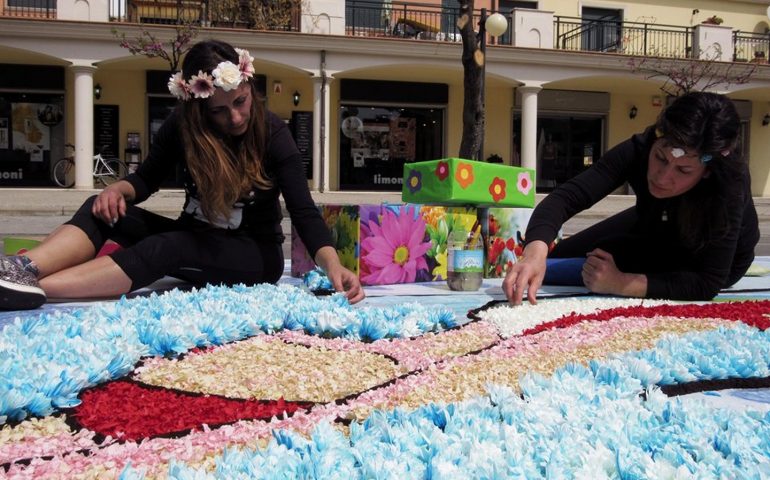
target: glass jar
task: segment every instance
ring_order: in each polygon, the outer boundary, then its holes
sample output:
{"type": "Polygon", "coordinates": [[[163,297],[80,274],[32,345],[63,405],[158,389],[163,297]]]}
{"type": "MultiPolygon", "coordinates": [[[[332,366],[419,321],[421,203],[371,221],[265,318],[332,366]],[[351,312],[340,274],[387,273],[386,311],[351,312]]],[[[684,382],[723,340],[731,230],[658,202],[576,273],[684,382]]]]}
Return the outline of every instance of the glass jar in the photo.
{"type": "Polygon", "coordinates": [[[483,278],[484,248],[482,240],[478,229],[468,232],[462,229],[456,229],[451,231],[448,237],[447,254],[447,284],[451,290],[462,291],[477,291],[481,286],[483,278]]]}

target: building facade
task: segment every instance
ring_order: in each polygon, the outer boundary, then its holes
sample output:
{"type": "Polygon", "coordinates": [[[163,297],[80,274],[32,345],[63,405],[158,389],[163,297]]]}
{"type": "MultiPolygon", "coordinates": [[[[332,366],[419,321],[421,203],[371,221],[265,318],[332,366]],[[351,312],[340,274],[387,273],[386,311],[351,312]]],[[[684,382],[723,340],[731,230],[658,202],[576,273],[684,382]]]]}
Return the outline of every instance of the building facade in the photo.
{"type": "MultiPolygon", "coordinates": [[[[150,149],[153,134],[176,103],[165,88],[171,65],[163,59],[132,55],[118,44],[120,34],[132,39],[146,31],[164,42],[174,38],[178,21],[192,22],[199,38],[218,38],[251,51],[268,108],[289,122],[304,158],[310,187],[319,191],[400,191],[403,163],[458,155],[461,136],[464,87],[456,0],[415,3],[386,0],[325,0],[273,2],[285,11],[259,17],[250,14],[245,3],[222,0],[168,2],[156,0],[6,0],[0,12],[0,187],[53,187],[50,172],[55,162],[71,153],[75,158],[76,187],[92,188],[92,156],[97,150],[136,165],[150,149]]],[[[474,5],[504,14],[510,26],[499,38],[487,38],[486,54],[484,159],[536,168],[538,191],[548,191],[593,164],[607,149],[652,124],[669,99],[664,89],[671,86],[671,77],[683,67],[703,85],[711,78],[733,78],[707,88],[728,94],[735,102],[742,119],[743,154],[751,169],[753,195],[770,196],[770,34],[768,3],[750,0],[661,3],[642,1],[482,1],[474,5]]]]}

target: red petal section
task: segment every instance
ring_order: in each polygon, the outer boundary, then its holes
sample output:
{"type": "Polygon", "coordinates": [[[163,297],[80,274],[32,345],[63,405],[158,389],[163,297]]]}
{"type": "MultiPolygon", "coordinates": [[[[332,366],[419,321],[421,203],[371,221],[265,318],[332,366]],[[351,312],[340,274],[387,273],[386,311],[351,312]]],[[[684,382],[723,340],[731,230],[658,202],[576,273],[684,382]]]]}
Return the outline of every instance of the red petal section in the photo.
{"type": "Polygon", "coordinates": [[[739,321],[762,330],[770,328],[770,301],[764,300],[762,301],[755,301],[716,303],[711,303],[700,305],[664,305],[647,307],[641,306],[614,308],[588,314],[570,314],[553,321],[542,324],[523,332],[522,335],[529,335],[555,328],[565,328],[587,320],[607,320],[618,317],[634,317],[649,318],[657,316],[669,316],[687,318],[715,318],[728,320],[739,321]]]}
{"type": "Polygon", "coordinates": [[[82,403],[74,409],[73,417],[84,427],[102,435],[129,440],[134,440],[197,429],[206,424],[211,426],[230,423],[240,420],[265,419],[307,408],[313,404],[304,402],[287,402],[282,399],[270,401],[226,399],[214,396],[199,396],[177,391],[145,386],[129,381],[115,381],[86,391],[81,394],[82,403]]]}

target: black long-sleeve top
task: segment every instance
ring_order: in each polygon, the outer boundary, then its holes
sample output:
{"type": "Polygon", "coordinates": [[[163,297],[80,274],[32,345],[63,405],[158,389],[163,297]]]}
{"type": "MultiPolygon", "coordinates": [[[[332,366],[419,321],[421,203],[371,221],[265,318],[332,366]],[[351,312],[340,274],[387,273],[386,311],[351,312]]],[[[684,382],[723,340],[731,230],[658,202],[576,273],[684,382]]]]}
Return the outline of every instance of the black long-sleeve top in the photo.
{"type": "MultiPolygon", "coordinates": [[[[636,135],[611,149],[589,169],[561,185],[540,202],[533,212],[526,231],[526,242],[538,240],[551,244],[564,222],[583,210],[589,208],[626,182],[630,184],[636,196],[635,206],[638,222],[634,230],[650,236],[655,241],[650,243],[650,249],[678,248],[686,251],[678,232],[676,212],[677,203],[682,196],[668,199],[657,199],[650,194],[647,182],[648,159],[651,148],[656,139],[653,127],[644,132],[636,135]]],[[[751,195],[748,169],[744,168],[741,177],[729,185],[726,198],[729,215],[729,230],[724,236],[710,240],[701,248],[697,249],[683,265],[672,265],[670,270],[662,273],[647,273],[647,297],[696,300],[711,299],[725,286],[735,258],[749,263],[759,238],[758,219],[751,195]]]]}
{"type": "MultiPolygon", "coordinates": [[[[227,225],[214,225],[229,229],[245,231],[258,240],[282,243],[284,239],[280,224],[282,217],[279,195],[282,195],[293,224],[312,257],[322,246],[333,246],[330,234],[310,194],[299,151],[285,123],[272,112],[266,112],[267,133],[268,137],[264,163],[265,172],[274,184],[270,189],[264,190],[254,186],[248,194],[235,204],[232,217],[225,220],[227,225]]],[[[194,218],[203,222],[208,221],[195,206],[200,204],[196,186],[187,168],[178,117],[175,112],[164,123],[154,138],[149,154],[136,172],[126,177],[136,192],[135,203],[140,203],[159,190],[162,182],[180,172],[185,191],[185,206],[180,218],[194,218]]]]}

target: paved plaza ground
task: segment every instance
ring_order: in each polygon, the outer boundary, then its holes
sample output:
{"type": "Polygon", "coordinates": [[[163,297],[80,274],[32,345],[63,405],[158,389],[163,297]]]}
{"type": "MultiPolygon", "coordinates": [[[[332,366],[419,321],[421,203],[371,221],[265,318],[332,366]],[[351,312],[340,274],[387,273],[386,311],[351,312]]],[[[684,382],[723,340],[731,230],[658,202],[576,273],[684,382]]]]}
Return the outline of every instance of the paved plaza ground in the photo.
{"type": "MultiPolygon", "coordinates": [[[[44,189],[0,189],[0,243],[5,236],[16,236],[40,238],[62,223],[68,220],[85,199],[99,191],[95,190],[55,189],[44,189]]],[[[633,205],[633,196],[623,195],[611,195],[590,209],[570,220],[564,227],[564,235],[570,235],[604,218],[633,205]]],[[[326,193],[312,192],[316,203],[344,204],[401,203],[400,193],[366,192],[332,192],[326,193]]],[[[162,190],[149,199],[144,205],[154,212],[171,217],[177,216],[183,203],[183,192],[179,190],[162,190]]],[[[770,197],[756,197],[755,201],[760,221],[761,239],[755,251],[756,255],[766,256],[770,255],[770,197]]],[[[288,259],[290,223],[287,214],[282,228],[287,235],[284,251],[288,259]]],[[[538,194],[538,199],[544,198],[538,194]]]]}

